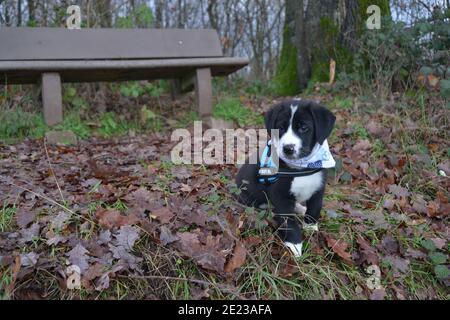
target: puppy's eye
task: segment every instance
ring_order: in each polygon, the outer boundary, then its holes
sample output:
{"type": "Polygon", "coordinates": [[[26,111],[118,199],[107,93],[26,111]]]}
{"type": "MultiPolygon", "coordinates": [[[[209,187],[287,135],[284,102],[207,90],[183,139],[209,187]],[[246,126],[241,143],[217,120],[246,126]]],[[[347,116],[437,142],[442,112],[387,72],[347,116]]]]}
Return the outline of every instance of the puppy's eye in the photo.
{"type": "Polygon", "coordinates": [[[309,131],[309,127],[305,126],[307,125],[303,125],[299,127],[298,131],[301,133],[305,133],[309,131]]]}

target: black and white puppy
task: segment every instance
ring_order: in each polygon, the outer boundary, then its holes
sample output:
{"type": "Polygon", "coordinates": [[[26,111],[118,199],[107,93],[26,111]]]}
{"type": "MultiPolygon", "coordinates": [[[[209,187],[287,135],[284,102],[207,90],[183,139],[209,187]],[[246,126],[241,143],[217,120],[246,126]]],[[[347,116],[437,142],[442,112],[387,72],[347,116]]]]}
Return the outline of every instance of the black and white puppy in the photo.
{"type": "Polygon", "coordinates": [[[270,204],[274,215],[274,219],[279,225],[277,232],[282,241],[291,249],[295,256],[300,256],[302,252],[302,225],[298,220],[299,208],[306,204],[305,223],[316,228],[322,206],[327,174],[326,168],[333,167],[335,163],[328,149],[327,139],[333,128],[336,118],[328,109],[312,101],[296,100],[289,100],[276,105],[265,114],[265,125],[270,136],[272,129],[278,129],[279,135],[276,141],[272,135],[272,148],[276,148],[276,152],[279,158],[279,171],[297,169],[301,171],[307,168],[322,169],[310,175],[298,177],[281,177],[272,183],[261,183],[258,177],[260,164],[246,164],[241,167],[236,178],[236,184],[241,190],[237,200],[247,206],[263,208],[270,204]],[[316,161],[319,153],[327,161],[332,160],[332,166],[322,165],[322,158],[316,161]],[[307,161],[314,158],[314,164],[307,161]]]}

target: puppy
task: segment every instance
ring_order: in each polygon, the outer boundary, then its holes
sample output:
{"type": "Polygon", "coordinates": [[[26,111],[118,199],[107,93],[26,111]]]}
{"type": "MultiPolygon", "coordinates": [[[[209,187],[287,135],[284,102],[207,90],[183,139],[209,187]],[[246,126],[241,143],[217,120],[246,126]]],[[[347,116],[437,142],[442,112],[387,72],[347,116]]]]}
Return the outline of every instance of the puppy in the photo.
{"type": "Polygon", "coordinates": [[[327,137],[331,134],[336,119],[334,115],[324,107],[311,101],[297,100],[289,100],[276,105],[265,114],[265,125],[271,140],[271,154],[279,157],[278,173],[271,177],[270,181],[261,177],[262,158],[255,164],[246,164],[241,167],[236,177],[236,184],[241,190],[238,199],[243,205],[264,208],[270,205],[274,214],[274,220],[279,224],[277,233],[286,246],[290,248],[295,256],[302,256],[302,226],[298,218],[298,213],[305,210],[302,205],[306,205],[305,224],[316,227],[322,206],[327,174],[327,169],[336,166],[328,147],[327,137]],[[278,137],[270,133],[278,128],[278,137]]]}

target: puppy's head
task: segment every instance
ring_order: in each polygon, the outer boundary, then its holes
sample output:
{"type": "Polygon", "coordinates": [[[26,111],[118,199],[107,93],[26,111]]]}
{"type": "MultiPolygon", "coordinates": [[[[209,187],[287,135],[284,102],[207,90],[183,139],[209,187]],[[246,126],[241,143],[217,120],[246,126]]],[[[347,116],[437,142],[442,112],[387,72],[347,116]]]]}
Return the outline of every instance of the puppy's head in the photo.
{"type": "Polygon", "coordinates": [[[271,130],[278,129],[278,137],[272,136],[273,143],[277,149],[278,157],[282,156],[289,159],[297,159],[307,157],[311,152],[316,144],[322,144],[332,131],[336,118],[328,109],[311,101],[299,101],[293,100],[283,102],[275,106],[266,113],[265,120],[266,128],[271,136],[271,130]]]}

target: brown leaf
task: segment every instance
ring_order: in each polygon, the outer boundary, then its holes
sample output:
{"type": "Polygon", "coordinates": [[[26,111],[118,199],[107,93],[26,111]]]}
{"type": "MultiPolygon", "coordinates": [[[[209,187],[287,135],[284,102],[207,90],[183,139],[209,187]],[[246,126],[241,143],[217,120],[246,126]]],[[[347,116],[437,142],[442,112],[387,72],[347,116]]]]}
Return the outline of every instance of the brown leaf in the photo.
{"type": "Polygon", "coordinates": [[[390,193],[396,196],[397,198],[406,197],[410,195],[410,192],[406,188],[396,185],[389,185],[389,193],[390,193]]]}
{"type": "Polygon", "coordinates": [[[386,293],[386,292],[384,288],[379,288],[381,289],[375,289],[370,296],[370,300],[384,300],[386,293]]]}
{"type": "Polygon", "coordinates": [[[26,207],[24,208],[22,207],[17,211],[16,216],[16,221],[17,225],[21,228],[26,228],[29,224],[35,220],[36,215],[37,211],[36,210],[32,210],[32,208],[26,207]]]}
{"type": "Polygon", "coordinates": [[[117,242],[118,245],[123,247],[126,249],[131,251],[137,239],[139,239],[139,229],[135,227],[127,225],[121,227],[119,233],[115,235],[117,242]]]}
{"type": "Polygon", "coordinates": [[[81,244],[77,244],[72,250],[67,253],[68,258],[71,264],[79,267],[82,274],[88,269],[89,265],[88,263],[89,257],[87,254],[88,252],[81,244]]]}
{"type": "Polygon", "coordinates": [[[433,242],[437,249],[443,249],[445,246],[447,242],[445,239],[439,238],[431,238],[430,240],[433,242]]]}
{"type": "Polygon", "coordinates": [[[110,229],[115,227],[118,228],[125,225],[129,225],[136,224],[140,220],[133,213],[128,216],[121,215],[120,211],[113,209],[101,209],[96,212],[96,216],[100,225],[106,229],[110,229]]]}
{"type": "Polygon", "coordinates": [[[163,207],[159,209],[151,212],[151,217],[154,218],[158,219],[161,223],[166,224],[170,222],[170,221],[174,216],[171,209],[168,207],[163,207]]]}
{"type": "Polygon", "coordinates": [[[391,254],[395,253],[398,251],[399,247],[398,243],[396,239],[390,235],[385,235],[382,239],[381,243],[383,251],[388,253],[391,254]]]}
{"type": "Polygon", "coordinates": [[[346,262],[352,264],[353,262],[351,256],[351,254],[346,251],[348,248],[348,243],[341,239],[337,240],[335,239],[330,235],[325,234],[327,244],[332,250],[334,252],[339,256],[346,262]]]}
{"type": "Polygon", "coordinates": [[[225,257],[226,253],[221,243],[222,236],[220,235],[215,237],[211,234],[207,235],[205,243],[202,243],[199,238],[198,230],[195,232],[189,232],[177,233],[177,237],[179,237],[179,244],[182,254],[192,258],[197,263],[204,268],[210,270],[218,272],[223,272],[226,260],[225,257]]]}
{"type": "Polygon", "coordinates": [[[401,272],[402,273],[406,273],[408,270],[410,261],[407,259],[402,258],[398,256],[392,255],[390,255],[383,258],[383,261],[387,262],[391,265],[394,272],[393,271],[393,276],[395,277],[399,277],[401,272]]]}
{"type": "Polygon", "coordinates": [[[372,146],[369,140],[365,139],[364,140],[360,140],[353,146],[353,150],[356,151],[360,151],[369,150],[372,146]]]}
{"type": "Polygon", "coordinates": [[[370,134],[376,137],[385,139],[386,138],[387,138],[391,130],[389,129],[391,128],[384,127],[380,125],[376,122],[374,121],[370,121],[366,126],[366,128],[370,134]]]}
{"type": "Polygon", "coordinates": [[[224,268],[225,272],[230,273],[234,272],[237,269],[241,267],[244,263],[246,259],[246,252],[247,252],[245,247],[241,242],[237,242],[234,248],[233,254],[231,258],[228,261],[224,268]]]}
{"type": "Polygon", "coordinates": [[[176,236],[172,234],[171,230],[167,227],[163,225],[164,226],[161,226],[160,236],[160,240],[163,245],[166,245],[174,242],[180,239],[176,236]]]}
{"type": "Polygon", "coordinates": [[[362,236],[358,236],[356,240],[359,245],[363,255],[364,255],[363,260],[363,261],[367,261],[369,264],[374,265],[378,265],[379,261],[378,255],[376,249],[369,244],[362,236]]]}

